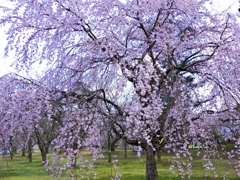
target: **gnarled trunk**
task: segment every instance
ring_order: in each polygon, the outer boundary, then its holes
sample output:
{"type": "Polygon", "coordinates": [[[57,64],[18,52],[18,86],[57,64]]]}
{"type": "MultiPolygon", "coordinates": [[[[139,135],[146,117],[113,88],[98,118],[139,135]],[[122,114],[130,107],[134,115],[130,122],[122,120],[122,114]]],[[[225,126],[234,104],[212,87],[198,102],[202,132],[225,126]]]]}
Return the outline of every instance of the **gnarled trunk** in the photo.
{"type": "Polygon", "coordinates": [[[157,168],[155,158],[155,153],[152,148],[151,146],[146,143],[146,180],[157,180],[158,178],[157,168]]]}

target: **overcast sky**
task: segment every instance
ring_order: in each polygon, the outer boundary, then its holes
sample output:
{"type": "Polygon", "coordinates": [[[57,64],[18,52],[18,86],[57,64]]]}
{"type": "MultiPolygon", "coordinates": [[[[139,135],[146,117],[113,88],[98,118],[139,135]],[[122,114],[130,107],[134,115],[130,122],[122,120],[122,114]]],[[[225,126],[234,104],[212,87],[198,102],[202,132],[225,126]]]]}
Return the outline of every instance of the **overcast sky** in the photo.
{"type": "MultiPolygon", "coordinates": [[[[1,76],[14,70],[10,67],[10,65],[12,61],[13,57],[4,58],[4,48],[6,44],[6,38],[4,34],[4,30],[5,32],[7,28],[5,27],[0,27],[0,76],[1,76]]],[[[229,11],[238,13],[239,4],[238,0],[213,0],[214,2],[214,7],[217,7],[214,9],[219,9],[219,11],[223,10],[224,9],[228,9],[231,5],[231,7],[229,10],[229,11]]],[[[11,6],[11,5],[8,0],[0,0],[0,6],[11,6]]],[[[0,10],[0,17],[2,12],[0,10]]]]}
{"type": "MultiPolygon", "coordinates": [[[[6,58],[4,58],[4,49],[6,45],[6,37],[4,32],[7,30],[7,27],[1,27],[0,25],[0,76],[1,76],[5,74],[10,72],[11,70],[10,66],[12,57],[6,58]]],[[[8,2],[8,0],[0,0],[0,6],[10,6],[11,3],[8,2]]],[[[0,11],[0,16],[1,18],[2,11],[0,11]]]]}

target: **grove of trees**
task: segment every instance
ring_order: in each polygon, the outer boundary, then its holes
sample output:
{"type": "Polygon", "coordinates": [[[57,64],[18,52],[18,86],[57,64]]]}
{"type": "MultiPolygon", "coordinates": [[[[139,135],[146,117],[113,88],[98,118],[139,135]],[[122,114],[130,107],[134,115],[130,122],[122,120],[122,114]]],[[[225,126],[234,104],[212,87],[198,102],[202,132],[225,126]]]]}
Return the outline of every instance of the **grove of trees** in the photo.
{"type": "MultiPolygon", "coordinates": [[[[240,76],[240,28],[236,15],[224,12],[214,12],[209,10],[211,0],[122,0],[10,0],[14,5],[13,9],[1,7],[5,14],[0,22],[2,26],[9,26],[7,33],[7,39],[8,43],[5,49],[5,56],[15,52],[14,66],[17,72],[26,74],[31,71],[32,67],[45,66],[44,72],[37,78],[33,79],[14,74],[9,74],[0,78],[0,147],[12,150],[14,145],[23,150],[28,149],[29,160],[31,161],[31,147],[37,143],[42,155],[42,160],[47,170],[52,172],[54,177],[59,177],[63,171],[67,171],[66,175],[72,178],[73,174],[68,169],[74,169],[81,158],[79,150],[86,148],[93,152],[93,159],[100,157],[103,148],[113,149],[117,141],[121,140],[128,144],[142,147],[146,153],[146,180],[155,180],[162,177],[157,172],[155,154],[159,153],[164,149],[174,152],[175,156],[172,160],[171,171],[177,170],[182,179],[191,177],[191,164],[192,156],[188,147],[192,142],[196,142],[204,149],[203,166],[206,171],[215,169],[210,157],[217,154],[219,141],[224,141],[216,136],[225,129],[232,133],[231,140],[235,145],[233,151],[227,152],[231,161],[233,157],[240,160],[240,76]],[[51,146],[54,150],[52,154],[53,161],[49,162],[46,157],[51,146]],[[186,162],[181,161],[181,157],[185,158],[186,162]]],[[[240,177],[240,161],[232,167],[240,177]]],[[[80,167],[79,174],[87,170],[80,167]]],[[[91,162],[85,162],[91,170],[91,162]]],[[[117,173],[116,179],[120,178],[117,173]]]]}

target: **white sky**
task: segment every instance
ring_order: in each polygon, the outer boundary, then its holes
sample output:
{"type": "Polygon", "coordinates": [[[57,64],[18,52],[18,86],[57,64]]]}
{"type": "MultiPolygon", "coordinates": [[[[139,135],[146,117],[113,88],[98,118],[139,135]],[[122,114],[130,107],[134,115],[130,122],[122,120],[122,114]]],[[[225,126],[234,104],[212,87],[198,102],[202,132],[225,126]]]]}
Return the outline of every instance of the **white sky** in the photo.
{"type": "MultiPolygon", "coordinates": [[[[9,66],[14,58],[12,55],[12,57],[4,58],[4,48],[6,45],[6,37],[4,34],[4,30],[5,32],[7,28],[5,27],[0,27],[0,76],[1,76],[10,72],[14,70],[9,66]]],[[[219,10],[219,11],[228,9],[228,11],[234,12],[238,13],[238,9],[240,4],[238,1],[239,0],[212,0],[214,5],[215,9],[219,10]]],[[[0,6],[11,6],[11,5],[8,0],[0,0],[0,6]]],[[[0,18],[2,13],[0,10],[0,18]]]]}
{"type": "MultiPolygon", "coordinates": [[[[1,27],[0,25],[0,77],[5,74],[9,73],[10,72],[14,70],[10,67],[12,60],[13,62],[13,57],[5,58],[4,57],[4,49],[7,43],[5,33],[4,33],[7,29],[7,27],[1,27]]],[[[12,5],[7,1],[9,0],[0,0],[0,6],[6,6],[10,7],[12,5]]],[[[0,11],[0,18],[2,14],[2,11],[0,11]]]]}

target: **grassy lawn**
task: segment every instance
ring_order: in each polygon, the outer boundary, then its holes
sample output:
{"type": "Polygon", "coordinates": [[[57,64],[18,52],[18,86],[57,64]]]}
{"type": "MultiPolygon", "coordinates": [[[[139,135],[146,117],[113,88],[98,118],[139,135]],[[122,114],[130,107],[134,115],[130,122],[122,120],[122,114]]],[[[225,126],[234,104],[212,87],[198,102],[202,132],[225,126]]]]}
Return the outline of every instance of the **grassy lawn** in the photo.
{"type": "Polygon", "coordinates": [[[46,172],[42,164],[41,163],[41,158],[40,153],[34,153],[33,156],[33,162],[31,163],[29,163],[27,157],[21,157],[20,154],[16,154],[12,160],[8,159],[6,162],[6,158],[1,157],[0,160],[0,179],[6,179],[13,180],[11,179],[20,180],[37,180],[46,179],[46,172]]]}
{"type": "MultiPolygon", "coordinates": [[[[19,154],[15,155],[13,160],[7,160],[0,156],[0,179],[13,180],[38,180],[50,179],[52,178],[46,178],[47,174],[41,162],[41,157],[39,152],[35,152],[33,155],[33,162],[29,164],[27,157],[23,157],[19,154]]],[[[135,152],[132,152],[132,148],[128,150],[128,158],[124,157],[124,153],[123,149],[117,149],[113,154],[117,156],[118,162],[115,163],[118,167],[118,171],[122,176],[122,180],[141,180],[145,179],[145,155],[142,155],[141,158],[137,158],[135,152]]],[[[213,160],[216,165],[216,170],[218,174],[218,178],[214,178],[214,173],[212,172],[207,175],[210,177],[204,177],[205,173],[202,167],[203,160],[196,156],[195,155],[193,163],[193,172],[192,179],[223,179],[225,176],[225,172],[228,171],[229,174],[226,177],[228,179],[236,179],[235,173],[231,169],[228,165],[227,159],[224,158],[220,160],[216,159],[213,160]]],[[[107,162],[107,154],[108,153],[104,152],[105,158],[97,160],[94,164],[93,172],[94,170],[97,174],[97,179],[102,180],[106,180],[111,178],[115,176],[115,171],[112,163],[107,162]]],[[[176,180],[181,178],[173,174],[169,172],[169,168],[171,164],[168,159],[172,157],[172,154],[162,153],[162,162],[157,162],[158,171],[160,179],[167,180],[176,180]]],[[[90,159],[91,154],[87,153],[84,156],[85,159],[90,159]]],[[[194,148],[190,151],[196,151],[194,148]]],[[[90,179],[94,179],[92,175],[90,179]]],[[[114,156],[113,160],[117,158],[114,156]]]]}

